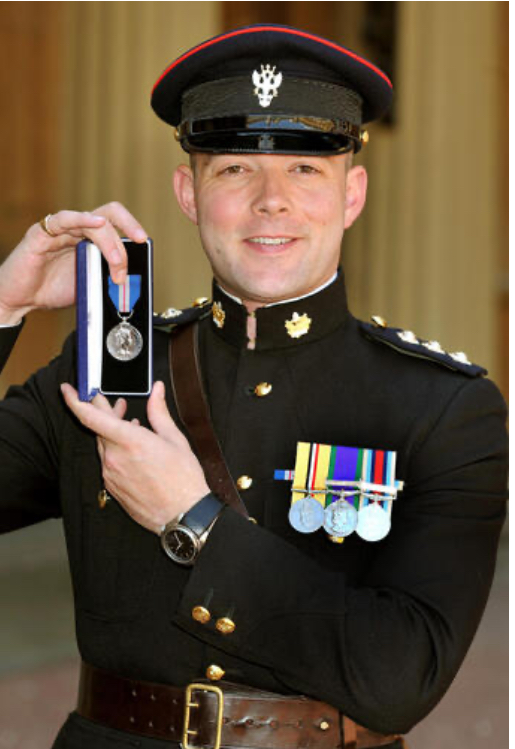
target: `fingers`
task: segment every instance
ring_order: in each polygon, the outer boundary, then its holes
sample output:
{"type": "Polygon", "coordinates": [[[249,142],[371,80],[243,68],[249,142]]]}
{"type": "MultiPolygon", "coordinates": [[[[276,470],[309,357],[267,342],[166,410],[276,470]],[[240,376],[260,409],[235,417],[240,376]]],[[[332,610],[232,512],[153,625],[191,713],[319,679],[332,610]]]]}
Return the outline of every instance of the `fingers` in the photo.
{"type": "Polygon", "coordinates": [[[93,213],[108,219],[110,223],[117,227],[123,234],[135,242],[140,243],[145,242],[149,236],[142,226],[128,210],[119,202],[114,201],[96,209],[93,213]]]}
{"type": "Polygon", "coordinates": [[[97,437],[96,440],[98,453],[102,464],[104,464],[105,456],[105,446],[103,440],[99,437],[97,437]]]}
{"type": "Polygon", "coordinates": [[[66,404],[83,425],[101,437],[113,442],[122,443],[128,436],[127,430],[132,429],[131,425],[121,419],[114,413],[109,405],[109,412],[102,404],[102,408],[92,404],[80,401],[76,390],[70,384],[62,383],[61,390],[66,404]]]}
{"type": "Polygon", "coordinates": [[[127,269],[127,253],[118,231],[133,241],[139,243],[145,242],[148,236],[141,225],[123,205],[117,202],[112,202],[98,208],[92,212],[81,212],[64,210],[51,215],[48,219],[46,224],[51,236],[49,236],[41,226],[37,225],[37,230],[47,243],[51,241],[56,250],[70,245],[70,238],[79,239],[86,237],[96,245],[107,260],[111,276],[115,282],[119,284],[125,281],[127,269]]]}
{"type": "Polygon", "coordinates": [[[40,224],[40,227],[45,236],[57,237],[62,234],[68,234],[74,232],[83,232],[84,229],[97,229],[105,225],[106,221],[105,217],[88,212],[83,212],[64,210],[49,216],[46,224],[49,233],[48,235],[40,224]]]}
{"type": "Polygon", "coordinates": [[[146,241],[148,236],[141,225],[123,205],[117,202],[112,202],[96,209],[94,213],[109,220],[103,230],[106,236],[102,235],[102,229],[95,233],[95,242],[108,262],[112,279],[115,283],[120,284],[125,281],[127,269],[127,254],[123,243],[114,227],[134,242],[141,243],[146,241]]]}
{"type": "Polygon", "coordinates": [[[114,414],[118,419],[123,419],[127,410],[127,402],[122,398],[118,398],[113,406],[111,406],[108,400],[103,394],[99,393],[91,400],[92,404],[105,412],[114,414]]]}
{"type": "Polygon", "coordinates": [[[170,441],[183,437],[173,420],[168,409],[165,398],[165,388],[163,382],[157,381],[154,385],[147,404],[148,419],[152,428],[157,434],[170,441]]]}

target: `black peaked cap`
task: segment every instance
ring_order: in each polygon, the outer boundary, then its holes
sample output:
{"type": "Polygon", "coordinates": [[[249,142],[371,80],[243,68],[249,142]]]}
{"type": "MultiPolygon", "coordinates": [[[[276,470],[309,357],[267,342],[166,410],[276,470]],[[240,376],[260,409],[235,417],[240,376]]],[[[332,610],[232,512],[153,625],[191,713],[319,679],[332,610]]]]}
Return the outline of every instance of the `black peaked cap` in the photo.
{"type": "MultiPolygon", "coordinates": [[[[259,24],[229,31],[201,43],[184,53],[165,69],[153,87],[151,103],[157,115],[171,126],[182,127],[188,122],[188,135],[192,135],[191,122],[198,123],[210,117],[210,128],[221,129],[234,126],[234,122],[222,122],[219,117],[253,117],[264,115],[275,117],[275,123],[265,125],[270,131],[279,129],[277,117],[323,117],[324,121],[345,122],[352,131],[351,137],[357,138],[356,130],[362,124],[378,118],[389,108],[392,98],[392,85],[385,73],[372,63],[343,46],[309,32],[281,25],[259,24]],[[275,94],[271,105],[259,105],[252,78],[265,68],[280,73],[282,83],[275,94]]],[[[242,129],[261,125],[249,125],[247,119],[242,129]]],[[[286,127],[292,127],[291,118],[286,127]]]]}

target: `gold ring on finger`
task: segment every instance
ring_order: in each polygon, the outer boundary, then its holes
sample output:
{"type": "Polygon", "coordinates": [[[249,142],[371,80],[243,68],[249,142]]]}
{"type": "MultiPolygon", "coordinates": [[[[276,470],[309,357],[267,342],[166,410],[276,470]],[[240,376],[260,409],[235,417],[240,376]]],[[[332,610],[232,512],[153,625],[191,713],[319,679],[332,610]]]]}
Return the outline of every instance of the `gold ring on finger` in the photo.
{"type": "Polygon", "coordinates": [[[48,225],[49,220],[52,216],[54,214],[48,214],[48,215],[43,218],[45,219],[41,219],[39,223],[44,232],[49,236],[53,238],[57,237],[59,235],[56,233],[52,232],[48,225]]]}

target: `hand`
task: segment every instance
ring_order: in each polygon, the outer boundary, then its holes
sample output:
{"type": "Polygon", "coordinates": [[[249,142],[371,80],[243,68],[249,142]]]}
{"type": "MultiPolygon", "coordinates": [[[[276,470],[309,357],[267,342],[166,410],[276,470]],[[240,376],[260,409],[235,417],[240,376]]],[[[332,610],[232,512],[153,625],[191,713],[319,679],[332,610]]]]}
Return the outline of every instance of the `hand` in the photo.
{"type": "Polygon", "coordinates": [[[144,242],[147,238],[146,232],[125,207],[114,201],[89,213],[64,210],[52,215],[48,221],[48,228],[56,237],[50,237],[38,223],[33,225],[19,244],[0,267],[0,323],[16,323],[30,310],[41,308],[60,308],[69,306],[75,302],[75,249],[78,242],[85,237],[95,243],[107,260],[112,278],[117,283],[122,283],[126,277],[127,263],[126,252],[117,229],[135,242],[144,242]]]}
{"type": "Polygon", "coordinates": [[[187,511],[210,491],[203,471],[187,440],[174,423],[166,405],[164,384],[156,381],[148,401],[147,412],[152,430],[140,426],[136,419],[131,422],[125,421],[126,402],[120,398],[113,408],[104,396],[98,394],[91,403],[80,402],[76,392],[68,383],[61,386],[65,402],[82,424],[97,434],[97,442],[106,489],[135,521],[149,530],[159,534],[162,528],[179,514],[187,511]]]}

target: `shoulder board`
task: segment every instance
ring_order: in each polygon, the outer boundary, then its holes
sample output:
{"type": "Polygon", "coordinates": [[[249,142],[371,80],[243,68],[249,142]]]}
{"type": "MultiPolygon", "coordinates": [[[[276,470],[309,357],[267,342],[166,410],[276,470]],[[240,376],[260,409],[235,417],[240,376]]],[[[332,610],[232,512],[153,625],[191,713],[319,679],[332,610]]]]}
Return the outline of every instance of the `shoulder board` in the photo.
{"type": "Polygon", "coordinates": [[[180,325],[184,325],[204,318],[211,314],[212,302],[206,299],[202,299],[196,301],[191,307],[180,310],[175,308],[169,308],[160,314],[154,313],[153,318],[153,326],[165,330],[170,330],[175,327],[180,325]]]}
{"type": "Polygon", "coordinates": [[[382,318],[373,318],[374,323],[359,321],[361,332],[368,338],[388,346],[403,354],[435,362],[452,370],[460,372],[470,377],[477,377],[487,375],[487,370],[481,366],[471,363],[464,352],[455,352],[449,353],[444,350],[437,341],[429,341],[419,338],[412,332],[398,328],[388,327],[382,318]]]}

